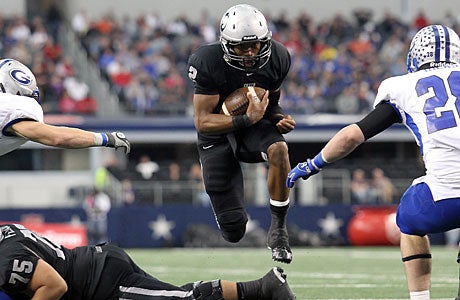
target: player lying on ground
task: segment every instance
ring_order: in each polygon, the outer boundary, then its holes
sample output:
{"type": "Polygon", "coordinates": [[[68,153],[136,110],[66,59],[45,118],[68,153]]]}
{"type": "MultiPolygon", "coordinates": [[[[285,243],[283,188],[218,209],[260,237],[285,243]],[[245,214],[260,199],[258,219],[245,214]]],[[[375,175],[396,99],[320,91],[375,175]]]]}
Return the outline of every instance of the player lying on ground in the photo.
{"type": "Polygon", "coordinates": [[[169,299],[236,300],[240,299],[283,300],[295,299],[294,295],[290,289],[286,280],[286,276],[281,268],[273,268],[264,276],[256,280],[244,282],[237,282],[225,280],[199,281],[179,286],[164,282],[146,273],[119,247],[109,244],[86,246],[69,249],[54,243],[21,225],[15,224],[5,224],[0,227],[0,289],[14,299],[45,299],[49,300],[58,299],[92,299],[96,300],[119,299],[153,299],[164,300],[169,299]]]}

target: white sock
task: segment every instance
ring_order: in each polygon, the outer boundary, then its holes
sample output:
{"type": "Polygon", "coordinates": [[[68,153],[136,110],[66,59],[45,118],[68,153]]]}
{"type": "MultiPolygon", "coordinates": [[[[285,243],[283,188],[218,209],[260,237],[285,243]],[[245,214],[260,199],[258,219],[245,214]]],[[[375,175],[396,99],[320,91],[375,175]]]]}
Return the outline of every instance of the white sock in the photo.
{"type": "Polygon", "coordinates": [[[410,300],[430,300],[430,292],[429,290],[425,290],[425,291],[414,292],[410,292],[410,300]]]}
{"type": "Polygon", "coordinates": [[[274,206],[281,207],[289,205],[289,200],[290,202],[289,197],[287,200],[282,202],[271,199],[270,200],[270,204],[274,206]]]}

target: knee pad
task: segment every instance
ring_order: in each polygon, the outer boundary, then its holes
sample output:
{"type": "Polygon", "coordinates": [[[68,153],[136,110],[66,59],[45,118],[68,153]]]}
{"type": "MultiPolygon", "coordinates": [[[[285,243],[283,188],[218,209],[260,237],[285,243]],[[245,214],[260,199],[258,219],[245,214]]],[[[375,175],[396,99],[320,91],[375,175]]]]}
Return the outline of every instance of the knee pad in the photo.
{"type": "Polygon", "coordinates": [[[221,280],[214,280],[210,282],[205,282],[197,286],[193,289],[193,295],[194,299],[199,300],[224,300],[221,286],[220,281],[221,280]]]}
{"type": "Polygon", "coordinates": [[[221,213],[217,217],[217,221],[223,237],[226,241],[234,243],[238,242],[244,236],[246,228],[246,224],[248,220],[247,216],[243,209],[238,210],[230,211],[221,213]]]}

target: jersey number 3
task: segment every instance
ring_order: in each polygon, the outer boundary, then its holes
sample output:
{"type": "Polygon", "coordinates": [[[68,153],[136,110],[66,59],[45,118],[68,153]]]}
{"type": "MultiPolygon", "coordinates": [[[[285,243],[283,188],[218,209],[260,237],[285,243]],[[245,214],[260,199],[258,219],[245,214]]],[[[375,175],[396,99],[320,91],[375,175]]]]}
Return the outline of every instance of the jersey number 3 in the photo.
{"type": "Polygon", "coordinates": [[[416,90],[418,97],[430,94],[425,103],[423,110],[427,118],[427,128],[429,134],[441,130],[458,126],[457,125],[457,119],[460,112],[460,72],[454,71],[447,77],[447,86],[443,79],[437,76],[431,76],[420,79],[416,85],[416,90]],[[450,108],[446,106],[449,99],[449,95],[447,91],[448,88],[450,92],[455,98],[455,108],[450,108]]]}

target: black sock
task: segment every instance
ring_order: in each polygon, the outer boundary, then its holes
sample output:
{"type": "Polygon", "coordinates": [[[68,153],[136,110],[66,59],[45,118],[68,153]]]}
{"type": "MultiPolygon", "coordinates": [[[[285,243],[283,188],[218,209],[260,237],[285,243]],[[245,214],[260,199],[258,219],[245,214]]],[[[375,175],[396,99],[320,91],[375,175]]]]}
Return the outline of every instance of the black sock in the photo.
{"type": "Polygon", "coordinates": [[[259,299],[261,286],[261,279],[256,280],[244,282],[237,282],[238,299],[241,300],[255,300],[259,299]]]}
{"type": "Polygon", "coordinates": [[[283,227],[285,224],[287,213],[289,207],[288,205],[279,207],[279,206],[270,205],[272,224],[272,225],[279,228],[279,227],[283,227]]]}

